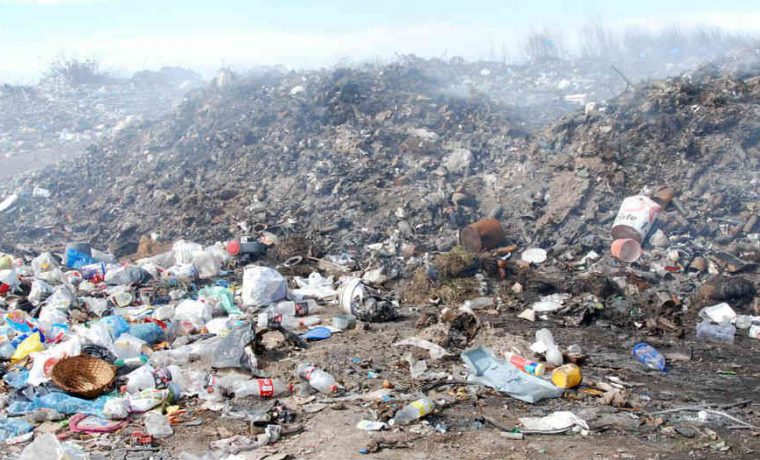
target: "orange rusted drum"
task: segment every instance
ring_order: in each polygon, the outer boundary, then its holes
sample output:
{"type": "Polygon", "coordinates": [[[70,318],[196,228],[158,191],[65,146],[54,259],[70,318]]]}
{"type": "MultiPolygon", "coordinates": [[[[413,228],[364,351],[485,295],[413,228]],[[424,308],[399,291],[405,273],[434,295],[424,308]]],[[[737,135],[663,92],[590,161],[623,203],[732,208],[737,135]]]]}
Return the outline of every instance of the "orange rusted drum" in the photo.
{"type": "Polygon", "coordinates": [[[475,253],[495,248],[502,244],[506,241],[506,235],[500,222],[495,219],[482,219],[467,226],[460,231],[460,244],[469,251],[475,253]]]}

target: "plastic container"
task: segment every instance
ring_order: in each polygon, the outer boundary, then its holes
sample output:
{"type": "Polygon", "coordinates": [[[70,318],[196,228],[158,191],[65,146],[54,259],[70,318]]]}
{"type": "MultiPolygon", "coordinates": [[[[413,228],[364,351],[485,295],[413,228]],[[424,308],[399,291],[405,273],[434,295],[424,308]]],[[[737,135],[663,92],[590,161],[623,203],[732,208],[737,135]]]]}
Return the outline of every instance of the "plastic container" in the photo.
{"type": "Polygon", "coordinates": [[[297,366],[296,373],[299,378],[308,382],[311,387],[322,393],[329,394],[338,391],[339,387],[334,378],[328,373],[310,364],[304,363],[297,366]]]}
{"type": "Polygon", "coordinates": [[[705,321],[703,321],[697,325],[696,332],[696,336],[699,338],[718,343],[724,343],[733,344],[735,339],[736,329],[732,324],[715,324],[705,321]]]}
{"type": "Polygon", "coordinates": [[[341,330],[345,330],[352,329],[356,327],[356,317],[352,315],[337,315],[332,318],[332,325],[337,329],[341,330]]]}
{"type": "Polygon", "coordinates": [[[541,363],[527,359],[518,355],[510,352],[505,354],[505,358],[513,365],[523,371],[531,375],[540,376],[544,375],[545,371],[545,365],[541,363]]]}
{"type": "Polygon", "coordinates": [[[567,389],[577,387],[582,381],[582,373],[580,367],[574,364],[567,364],[553,370],[551,378],[553,382],[557,387],[567,389]]]}
{"type": "Polygon", "coordinates": [[[652,346],[645,342],[640,342],[633,346],[632,352],[633,356],[640,362],[651,369],[658,370],[664,372],[666,371],[666,361],[663,355],[652,346]]]}
{"type": "Polygon", "coordinates": [[[407,405],[398,411],[390,421],[390,425],[406,425],[422,418],[431,413],[435,406],[432,400],[426,398],[422,398],[407,405]]]}
{"type": "Polygon", "coordinates": [[[254,379],[248,380],[238,381],[234,383],[232,388],[236,398],[241,398],[251,396],[258,399],[264,399],[282,396],[292,393],[292,387],[278,379],[254,379]]]}

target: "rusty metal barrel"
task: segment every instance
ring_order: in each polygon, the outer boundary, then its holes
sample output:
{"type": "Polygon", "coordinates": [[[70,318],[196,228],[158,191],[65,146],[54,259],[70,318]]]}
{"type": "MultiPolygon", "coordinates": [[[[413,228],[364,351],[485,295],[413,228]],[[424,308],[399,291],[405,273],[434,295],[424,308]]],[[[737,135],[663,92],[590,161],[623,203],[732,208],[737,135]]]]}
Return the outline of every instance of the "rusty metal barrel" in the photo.
{"type": "Polygon", "coordinates": [[[470,252],[477,253],[495,248],[506,242],[506,235],[502,226],[497,219],[482,219],[467,226],[460,230],[459,237],[461,245],[470,252]]]}

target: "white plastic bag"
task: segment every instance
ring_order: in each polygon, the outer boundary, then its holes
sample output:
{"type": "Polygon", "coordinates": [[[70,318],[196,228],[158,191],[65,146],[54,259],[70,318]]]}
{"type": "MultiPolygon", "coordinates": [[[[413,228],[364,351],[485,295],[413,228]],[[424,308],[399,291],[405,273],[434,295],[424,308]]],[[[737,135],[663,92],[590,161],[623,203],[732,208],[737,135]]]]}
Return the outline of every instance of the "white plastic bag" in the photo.
{"type": "Polygon", "coordinates": [[[275,302],[284,299],[287,293],[287,283],[285,277],[272,268],[251,265],[244,268],[242,288],[242,299],[244,305],[257,307],[267,305],[275,302]]]}
{"type": "Polygon", "coordinates": [[[212,308],[208,304],[190,299],[184,299],[175,309],[174,320],[184,320],[190,322],[199,331],[212,317],[212,308]]]}
{"type": "Polygon", "coordinates": [[[202,245],[197,243],[182,240],[178,240],[173,244],[172,248],[174,255],[174,260],[176,264],[187,264],[192,263],[195,253],[201,252],[203,249],[202,245]]]}
{"type": "Polygon", "coordinates": [[[32,367],[29,374],[28,383],[34,386],[38,386],[49,381],[51,377],[46,373],[53,369],[51,364],[64,357],[78,356],[81,352],[81,342],[79,338],[75,336],[64,342],[57,344],[45,351],[30,354],[33,361],[32,367]]]}

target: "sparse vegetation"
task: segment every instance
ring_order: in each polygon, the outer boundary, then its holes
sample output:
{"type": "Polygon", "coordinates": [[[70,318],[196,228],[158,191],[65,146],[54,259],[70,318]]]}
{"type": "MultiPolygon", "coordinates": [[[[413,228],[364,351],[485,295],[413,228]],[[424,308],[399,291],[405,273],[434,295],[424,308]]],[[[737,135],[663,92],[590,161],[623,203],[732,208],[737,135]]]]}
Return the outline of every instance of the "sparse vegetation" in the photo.
{"type": "Polygon", "coordinates": [[[96,58],[92,57],[81,59],[73,57],[60,56],[55,58],[50,62],[48,70],[44,78],[58,82],[64,82],[74,86],[89,84],[101,84],[110,80],[109,75],[100,68],[100,60],[96,58]]]}

